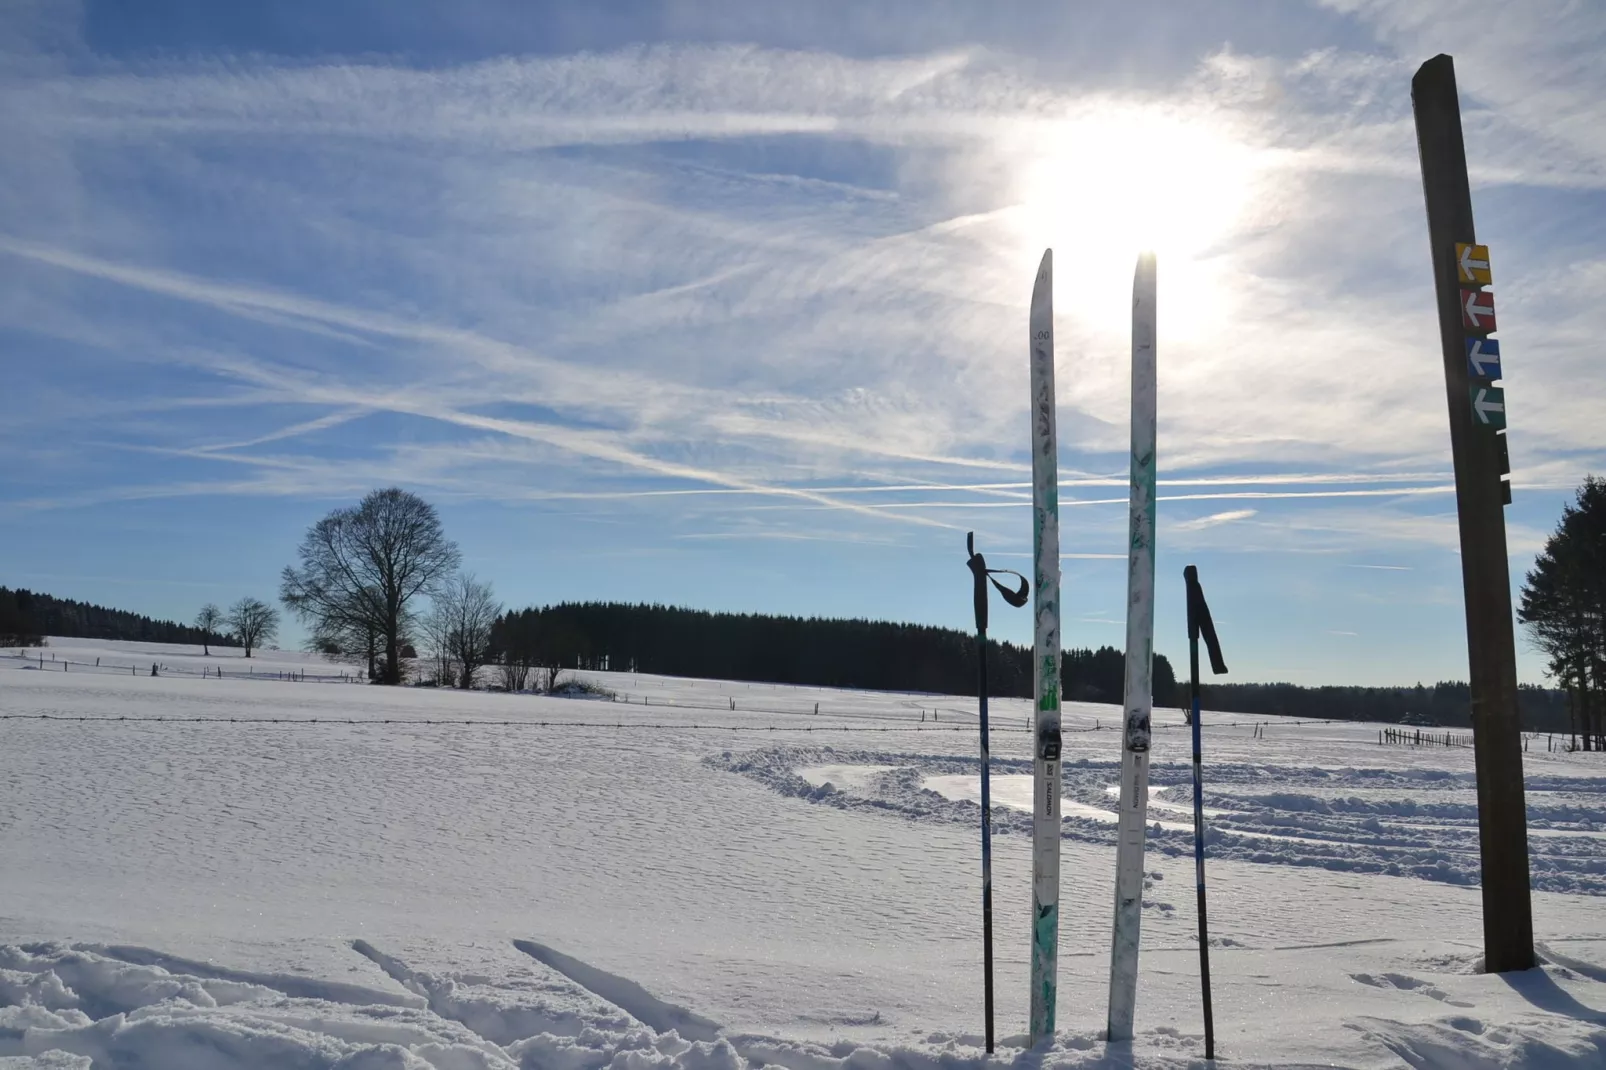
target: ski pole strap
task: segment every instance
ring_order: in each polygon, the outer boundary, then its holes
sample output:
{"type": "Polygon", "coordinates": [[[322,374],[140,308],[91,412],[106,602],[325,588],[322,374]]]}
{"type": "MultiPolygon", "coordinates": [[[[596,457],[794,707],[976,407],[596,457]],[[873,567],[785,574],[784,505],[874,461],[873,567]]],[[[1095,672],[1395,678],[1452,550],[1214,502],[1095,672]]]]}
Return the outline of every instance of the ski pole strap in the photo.
{"type": "Polygon", "coordinates": [[[986,584],[989,580],[1009,605],[1018,608],[1025,605],[1029,592],[1029,583],[1023,575],[1013,570],[988,568],[984,556],[974,550],[974,532],[967,534],[967,565],[973,573],[974,583],[973,595],[976,624],[979,631],[986,631],[988,617],[986,584]],[[1011,575],[1020,580],[1018,589],[1011,590],[994,577],[999,575],[1011,575]]]}
{"type": "Polygon", "coordinates": [[[1227,673],[1228,669],[1224,662],[1208,606],[1199,581],[1196,566],[1188,565],[1184,570],[1187,592],[1187,622],[1190,641],[1195,641],[1202,637],[1206,646],[1213,674],[1219,675],[1227,673]]]}
{"type": "Polygon", "coordinates": [[[1000,569],[988,569],[987,573],[990,581],[1007,603],[1014,607],[1019,608],[1024,606],[1027,600],[1029,592],[1029,584],[1025,577],[1019,573],[1012,570],[1000,569]],[[1014,575],[1020,582],[1020,587],[1013,592],[993,577],[1000,574],[1014,575]]]}

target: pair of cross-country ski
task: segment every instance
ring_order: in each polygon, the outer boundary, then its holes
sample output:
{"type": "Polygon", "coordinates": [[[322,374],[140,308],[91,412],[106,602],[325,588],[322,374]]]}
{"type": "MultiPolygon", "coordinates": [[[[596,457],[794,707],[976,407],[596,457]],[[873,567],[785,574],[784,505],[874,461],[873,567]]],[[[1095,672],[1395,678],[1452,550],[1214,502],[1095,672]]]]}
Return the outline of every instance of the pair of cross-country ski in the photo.
{"type": "MultiPolygon", "coordinates": [[[[1120,779],[1116,888],[1108,1022],[1109,1040],[1126,1040],[1132,1037],[1142,900],[1152,703],[1156,438],[1156,260],[1146,252],[1137,261],[1133,292],[1131,350],[1131,419],[1129,560],[1122,763],[1120,779]]],[[[1052,250],[1042,257],[1032,294],[1029,325],[1033,476],[1034,598],[1034,704],[1033,911],[1030,995],[1030,1038],[1033,1045],[1054,1035],[1059,893],[1061,701],[1060,674],[1060,595],[1052,283],[1052,250]]],[[[1189,627],[1195,668],[1200,607],[1216,672],[1224,671],[1196,578],[1189,568],[1189,627]]],[[[1196,803],[1199,789],[1198,689],[1194,688],[1194,762],[1196,803]]],[[[1203,903],[1202,829],[1196,827],[1199,895],[1203,903]]],[[[1209,1007],[1206,995],[1207,1049],[1212,1048],[1209,1007]]],[[[1201,930],[1201,955],[1208,953],[1201,930]]]]}

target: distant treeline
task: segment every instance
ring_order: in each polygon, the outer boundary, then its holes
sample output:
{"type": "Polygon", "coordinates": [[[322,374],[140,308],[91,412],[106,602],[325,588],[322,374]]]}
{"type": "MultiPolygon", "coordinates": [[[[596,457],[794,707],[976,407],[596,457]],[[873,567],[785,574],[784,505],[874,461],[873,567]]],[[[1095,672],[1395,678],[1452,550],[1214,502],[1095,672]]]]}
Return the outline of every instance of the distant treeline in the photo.
{"type": "MultiPolygon", "coordinates": [[[[1241,684],[1205,683],[1202,687],[1202,704],[1206,709],[1254,714],[1291,715],[1321,719],[1339,719],[1449,726],[1470,726],[1470,689],[1465,682],[1440,682],[1430,687],[1355,687],[1333,686],[1305,687],[1287,683],[1241,684]]],[[[1562,691],[1522,684],[1518,689],[1523,728],[1537,731],[1566,731],[1568,724],[1566,697],[1562,691]]]]}
{"type": "MultiPolygon", "coordinates": [[[[719,613],[658,605],[607,603],[566,603],[502,614],[492,628],[493,659],[539,666],[635,671],[666,675],[817,686],[966,695],[975,693],[975,636],[949,628],[878,621],[719,613]]],[[[1206,708],[1226,712],[1451,726],[1470,725],[1470,692],[1465,682],[1442,682],[1430,687],[1307,687],[1285,683],[1205,684],[1203,701],[1206,708]]],[[[1063,651],[1062,684],[1065,700],[1121,704],[1124,690],[1124,656],[1119,649],[1107,647],[1063,651]]],[[[1030,697],[1032,683],[1030,649],[1010,643],[990,643],[989,689],[998,696],[1030,697]]],[[[1525,728],[1564,731],[1568,720],[1562,692],[1525,685],[1519,690],[1525,728]]],[[[1155,656],[1153,699],[1157,706],[1182,707],[1187,701],[1186,681],[1179,683],[1166,656],[1155,656]]]]}
{"type": "MultiPolygon", "coordinates": [[[[965,695],[976,692],[975,636],[954,629],[880,621],[718,613],[669,606],[608,603],[567,603],[503,614],[493,626],[492,643],[495,656],[534,664],[801,685],[965,695]]],[[[1124,683],[1124,659],[1120,651],[1106,647],[1096,650],[1066,650],[1062,662],[1062,688],[1068,700],[1121,703],[1124,683]]],[[[1012,643],[990,642],[989,690],[997,696],[1031,697],[1032,692],[1031,650],[1012,643]]],[[[1155,693],[1168,702],[1175,691],[1174,672],[1165,656],[1155,657],[1155,693]]]]}
{"type": "Polygon", "coordinates": [[[157,620],[132,613],[20,589],[0,588],[0,647],[40,645],[46,635],[80,638],[185,644],[238,645],[237,640],[220,634],[208,634],[195,627],[157,620]]]}
{"type": "MultiPolygon", "coordinates": [[[[973,634],[949,628],[881,621],[719,613],[658,605],[610,603],[568,603],[501,614],[491,628],[491,660],[535,666],[643,672],[664,675],[815,686],[968,695],[975,693],[975,642],[973,634]]],[[[1286,683],[1205,683],[1202,703],[1208,709],[1225,712],[1450,726],[1470,725],[1470,692],[1465,682],[1441,682],[1429,687],[1307,687],[1286,683]]],[[[45,635],[97,639],[238,646],[235,637],[23,589],[0,588],[0,647],[37,645],[45,635]]],[[[1117,704],[1123,701],[1124,655],[1106,645],[1098,649],[1069,649],[1061,655],[1064,700],[1117,704]]],[[[1013,643],[990,643],[990,691],[997,696],[1031,697],[1031,650],[1013,643]]],[[[1519,690],[1524,728],[1540,731],[1565,731],[1570,721],[1564,692],[1524,684],[1519,690]]],[[[1186,682],[1179,683],[1166,656],[1155,655],[1154,704],[1175,707],[1187,703],[1186,682]]]]}

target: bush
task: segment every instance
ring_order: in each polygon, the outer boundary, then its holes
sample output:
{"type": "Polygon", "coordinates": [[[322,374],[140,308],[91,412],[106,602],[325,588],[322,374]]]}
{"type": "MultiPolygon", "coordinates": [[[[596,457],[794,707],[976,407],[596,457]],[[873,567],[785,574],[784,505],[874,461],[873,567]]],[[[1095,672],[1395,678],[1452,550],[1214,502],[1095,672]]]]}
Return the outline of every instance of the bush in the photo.
{"type": "Polygon", "coordinates": [[[558,697],[583,698],[604,698],[610,700],[616,698],[616,692],[594,683],[570,676],[548,692],[552,695],[558,697]]]}

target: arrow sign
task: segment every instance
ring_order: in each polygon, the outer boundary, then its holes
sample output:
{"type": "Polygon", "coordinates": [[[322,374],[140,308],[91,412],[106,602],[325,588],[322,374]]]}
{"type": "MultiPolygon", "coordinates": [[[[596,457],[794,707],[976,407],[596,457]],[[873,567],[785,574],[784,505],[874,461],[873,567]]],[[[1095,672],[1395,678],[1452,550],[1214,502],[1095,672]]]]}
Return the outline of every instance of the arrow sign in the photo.
{"type": "Polygon", "coordinates": [[[1506,428],[1505,408],[1502,388],[1474,386],[1470,389],[1473,411],[1480,424],[1499,430],[1506,428]]]}
{"type": "Polygon", "coordinates": [[[1498,340],[1486,338],[1468,338],[1466,344],[1469,373],[1473,378],[1493,380],[1502,378],[1500,350],[1498,340]]]}
{"type": "Polygon", "coordinates": [[[1462,312],[1463,326],[1466,330],[1482,334],[1492,333],[1497,330],[1493,295],[1492,292],[1460,289],[1460,301],[1462,312]]]}
{"type": "Polygon", "coordinates": [[[1456,243],[1456,257],[1459,281],[1464,285],[1489,285],[1492,280],[1487,246],[1465,243],[1456,243]]]}

